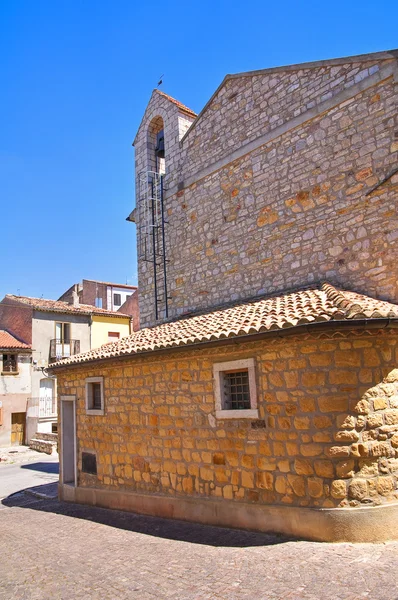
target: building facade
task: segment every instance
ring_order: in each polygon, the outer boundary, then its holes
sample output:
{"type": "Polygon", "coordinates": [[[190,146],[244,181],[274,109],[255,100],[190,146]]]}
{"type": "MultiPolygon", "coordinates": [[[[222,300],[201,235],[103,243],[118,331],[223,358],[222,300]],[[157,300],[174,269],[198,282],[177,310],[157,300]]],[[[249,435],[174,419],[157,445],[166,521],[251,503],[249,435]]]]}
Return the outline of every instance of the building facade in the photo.
{"type": "Polygon", "coordinates": [[[0,329],[0,447],[5,446],[24,444],[27,438],[26,419],[28,404],[31,394],[31,346],[11,335],[8,331],[0,329]]]}
{"type": "Polygon", "coordinates": [[[156,159],[156,131],[163,130],[165,148],[163,194],[165,222],[164,251],[166,258],[168,318],[231,301],[288,290],[325,280],[333,284],[394,302],[398,301],[396,270],[397,217],[395,204],[397,180],[396,100],[397,72],[396,51],[292,66],[227,76],[198,116],[156,89],[153,93],[135,139],[137,204],[134,217],[137,226],[141,327],[152,325],[166,318],[162,264],[157,265],[158,319],[155,312],[155,280],[153,264],[152,216],[146,197],[156,159]]]}
{"type": "Polygon", "coordinates": [[[141,330],[116,344],[57,362],[50,370],[58,376],[61,423],[61,496],[65,499],[214,524],[281,532],[321,540],[373,541],[398,538],[398,429],[397,326],[398,322],[397,243],[397,51],[228,75],[199,115],[158,90],[154,90],[135,139],[137,204],[129,219],[137,224],[141,330]]]}
{"type": "MultiPolygon", "coordinates": [[[[125,337],[131,333],[130,316],[85,305],[19,296],[7,295],[0,303],[0,327],[5,327],[9,333],[24,341],[18,360],[20,367],[13,373],[13,377],[4,374],[3,389],[7,382],[13,381],[14,395],[18,386],[21,396],[20,401],[24,404],[26,412],[23,437],[19,443],[27,443],[38,433],[52,433],[57,431],[57,389],[56,378],[47,373],[48,366],[57,360],[74,355],[125,337]]],[[[10,441],[7,428],[3,436],[3,445],[8,445],[10,441]]]]}
{"type": "Polygon", "coordinates": [[[118,311],[133,318],[133,322],[132,326],[134,331],[139,330],[139,320],[138,289],[136,286],[91,280],[83,279],[81,283],[72,285],[59,299],[59,301],[69,302],[73,302],[74,294],[77,294],[79,303],[93,306],[114,312],[118,311]]]}

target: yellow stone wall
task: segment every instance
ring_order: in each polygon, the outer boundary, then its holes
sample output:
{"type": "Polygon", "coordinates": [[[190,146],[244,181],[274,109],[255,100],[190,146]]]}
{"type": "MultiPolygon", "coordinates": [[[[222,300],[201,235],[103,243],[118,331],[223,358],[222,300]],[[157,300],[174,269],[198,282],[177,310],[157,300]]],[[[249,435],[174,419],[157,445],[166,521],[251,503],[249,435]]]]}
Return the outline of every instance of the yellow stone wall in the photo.
{"type": "Polygon", "coordinates": [[[59,394],[76,394],[77,401],[78,485],[114,490],[133,491],[177,496],[210,497],[257,503],[320,507],[353,506],[384,503],[397,499],[398,439],[398,371],[394,369],[398,358],[397,333],[381,332],[353,332],[314,336],[304,335],[198,349],[175,350],[59,370],[57,374],[59,394]],[[259,420],[216,420],[212,363],[255,357],[258,389],[259,420]],[[86,415],[84,401],[85,377],[104,376],[105,400],[105,416],[86,415]],[[81,452],[96,452],[98,473],[95,477],[81,472],[81,452]]]}
{"type": "Polygon", "coordinates": [[[104,344],[108,343],[108,332],[116,332],[120,333],[120,338],[128,336],[130,333],[130,318],[128,317],[124,318],[108,316],[92,316],[91,335],[91,349],[97,348],[104,344]]]}

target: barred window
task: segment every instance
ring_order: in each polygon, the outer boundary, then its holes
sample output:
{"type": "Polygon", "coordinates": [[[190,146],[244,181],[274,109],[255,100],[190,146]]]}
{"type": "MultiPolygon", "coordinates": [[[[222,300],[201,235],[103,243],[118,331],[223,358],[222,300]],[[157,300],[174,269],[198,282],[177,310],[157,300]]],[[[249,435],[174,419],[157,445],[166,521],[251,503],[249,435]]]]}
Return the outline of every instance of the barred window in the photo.
{"type": "Polygon", "coordinates": [[[215,388],[215,400],[216,418],[224,419],[227,418],[258,418],[255,367],[254,358],[246,359],[214,364],[213,369],[215,388]]]}
{"type": "Polygon", "coordinates": [[[18,366],[17,355],[15,354],[3,354],[3,361],[2,371],[5,373],[18,373],[18,366]]]}
{"type": "Polygon", "coordinates": [[[248,370],[247,370],[228,372],[224,372],[223,376],[224,388],[224,402],[226,410],[238,410],[251,409],[250,400],[249,379],[248,370]]]}

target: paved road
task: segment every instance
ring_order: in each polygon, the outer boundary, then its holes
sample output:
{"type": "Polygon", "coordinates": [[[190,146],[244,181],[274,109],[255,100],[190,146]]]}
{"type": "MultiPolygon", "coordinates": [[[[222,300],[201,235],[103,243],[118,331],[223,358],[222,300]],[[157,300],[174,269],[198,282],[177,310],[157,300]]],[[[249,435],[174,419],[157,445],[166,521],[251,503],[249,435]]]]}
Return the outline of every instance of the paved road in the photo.
{"type": "Polygon", "coordinates": [[[0,503],[0,600],[214,600],[362,600],[398,600],[398,543],[366,545],[326,544],[285,540],[281,537],[204,526],[58,502],[54,500],[39,500],[28,494],[22,493],[0,503]]]}
{"type": "Polygon", "coordinates": [[[0,499],[5,497],[13,493],[24,489],[30,487],[53,482],[58,480],[59,467],[58,456],[50,456],[38,453],[38,459],[20,464],[0,464],[0,499]]]}

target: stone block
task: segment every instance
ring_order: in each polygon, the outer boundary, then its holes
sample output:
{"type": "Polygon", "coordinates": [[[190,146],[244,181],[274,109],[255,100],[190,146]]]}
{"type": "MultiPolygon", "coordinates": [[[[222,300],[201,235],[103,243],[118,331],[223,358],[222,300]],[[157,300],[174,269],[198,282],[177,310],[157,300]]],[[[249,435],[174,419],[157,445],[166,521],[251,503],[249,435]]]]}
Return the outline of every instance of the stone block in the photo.
{"type": "Polygon", "coordinates": [[[307,481],[308,492],[311,497],[314,498],[319,498],[323,496],[323,480],[319,478],[313,477],[309,477],[307,481]]]}
{"type": "Polygon", "coordinates": [[[348,409],[348,402],[347,398],[343,397],[327,396],[320,396],[318,399],[319,410],[323,413],[334,412],[338,412],[340,413],[348,409]]]}
{"type": "Polygon", "coordinates": [[[349,457],[351,453],[351,451],[350,446],[333,446],[328,448],[327,453],[330,457],[334,458],[343,457],[349,457]]]}
{"type": "Polygon", "coordinates": [[[387,398],[379,397],[378,397],[373,399],[374,410],[376,411],[385,409],[388,407],[388,403],[386,399],[387,398]]]}
{"type": "Polygon", "coordinates": [[[361,500],[368,495],[368,487],[367,480],[363,479],[354,479],[349,483],[348,488],[348,495],[349,497],[357,500],[361,500]]]}
{"type": "Polygon", "coordinates": [[[384,477],[380,477],[377,479],[376,486],[377,491],[380,495],[385,496],[389,496],[394,489],[394,481],[392,477],[391,476],[388,476],[384,477]]]}
{"type": "Polygon", "coordinates": [[[311,461],[307,459],[297,458],[294,462],[294,468],[295,472],[299,475],[311,475],[315,472],[314,471],[311,461]]]}
{"type": "Polygon", "coordinates": [[[218,465],[225,465],[225,457],[224,453],[214,453],[213,456],[213,464],[218,465]]]}
{"type": "Polygon", "coordinates": [[[305,478],[301,476],[298,475],[288,474],[287,477],[289,483],[292,488],[295,495],[301,497],[305,496],[306,494],[305,482],[305,478]]]}
{"type": "Polygon", "coordinates": [[[338,431],[335,435],[335,439],[336,441],[347,442],[356,442],[358,441],[360,436],[356,430],[344,430],[342,431],[338,431]]]}
{"type": "Polygon", "coordinates": [[[341,478],[352,478],[354,475],[354,469],[355,463],[353,459],[349,459],[351,460],[341,461],[337,463],[336,464],[336,473],[337,477],[341,478]]]}
{"type": "Polygon", "coordinates": [[[300,453],[304,456],[312,457],[314,456],[318,456],[322,454],[324,450],[323,445],[315,443],[310,443],[306,444],[302,444],[300,447],[300,453]]]}
{"type": "Polygon", "coordinates": [[[377,428],[383,425],[383,414],[377,413],[372,413],[368,415],[366,424],[369,429],[373,428],[377,428]]]}
{"type": "Polygon", "coordinates": [[[334,476],[334,467],[332,462],[328,460],[315,460],[314,463],[314,467],[316,475],[323,478],[333,478],[334,476]]]}
{"type": "Polygon", "coordinates": [[[398,424],[398,409],[394,409],[392,410],[386,411],[384,414],[385,424],[388,425],[398,424]]]}
{"type": "Polygon", "coordinates": [[[273,490],[274,486],[274,477],[272,473],[260,471],[257,471],[256,476],[256,485],[257,487],[262,489],[273,490]]]}
{"type": "Polygon", "coordinates": [[[342,499],[347,497],[347,486],[346,481],[340,480],[336,480],[332,482],[331,489],[331,496],[337,499],[342,499]]]}
{"type": "MultiPolygon", "coordinates": [[[[241,474],[241,478],[242,486],[246,488],[254,488],[254,475],[252,472],[246,471],[242,471],[241,474]]],[[[271,475],[268,473],[262,473],[265,475],[271,475]]]]}

